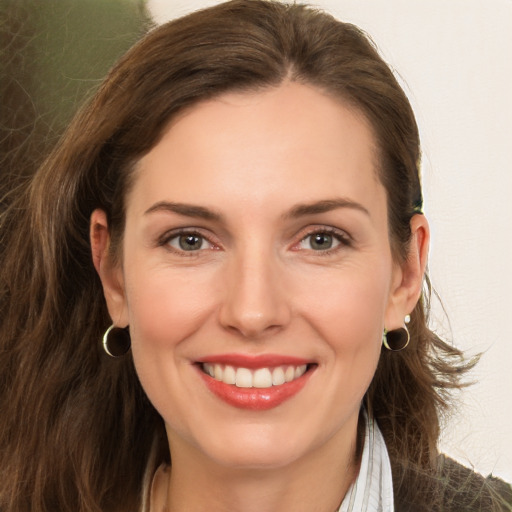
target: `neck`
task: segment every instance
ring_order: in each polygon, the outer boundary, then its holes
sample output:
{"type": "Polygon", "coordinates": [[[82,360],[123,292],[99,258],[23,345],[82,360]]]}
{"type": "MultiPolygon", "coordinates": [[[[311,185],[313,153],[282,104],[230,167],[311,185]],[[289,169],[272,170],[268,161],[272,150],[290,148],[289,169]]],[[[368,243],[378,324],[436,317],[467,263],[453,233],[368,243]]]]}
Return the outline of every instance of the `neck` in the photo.
{"type": "Polygon", "coordinates": [[[183,512],[191,510],[199,512],[262,512],[276,512],[286,510],[297,512],[332,512],[337,511],[348,489],[357,476],[358,466],[356,459],[356,431],[352,437],[339,439],[334,437],[330,442],[299,460],[282,467],[272,468],[238,468],[226,467],[205,459],[188,446],[172,449],[173,457],[172,468],[160,469],[155,478],[152,493],[152,503],[151,512],[183,512]]]}

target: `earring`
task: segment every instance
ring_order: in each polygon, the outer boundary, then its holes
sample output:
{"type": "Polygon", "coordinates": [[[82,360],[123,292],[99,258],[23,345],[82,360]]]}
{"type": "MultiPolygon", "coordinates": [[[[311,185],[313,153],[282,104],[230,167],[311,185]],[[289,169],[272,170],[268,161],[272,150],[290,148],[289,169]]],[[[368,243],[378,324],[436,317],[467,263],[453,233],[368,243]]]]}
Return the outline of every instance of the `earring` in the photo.
{"type": "Polygon", "coordinates": [[[404,325],[400,328],[389,331],[388,332],[385,328],[383,332],[382,342],[385,347],[389,350],[394,351],[399,351],[405,349],[408,345],[410,341],[410,334],[407,325],[410,321],[410,315],[406,315],[404,321],[404,325]]]}
{"type": "Polygon", "coordinates": [[[129,350],[131,346],[131,341],[128,327],[122,328],[111,325],[106,331],[102,339],[103,350],[111,357],[116,358],[124,356],[129,350]]]}

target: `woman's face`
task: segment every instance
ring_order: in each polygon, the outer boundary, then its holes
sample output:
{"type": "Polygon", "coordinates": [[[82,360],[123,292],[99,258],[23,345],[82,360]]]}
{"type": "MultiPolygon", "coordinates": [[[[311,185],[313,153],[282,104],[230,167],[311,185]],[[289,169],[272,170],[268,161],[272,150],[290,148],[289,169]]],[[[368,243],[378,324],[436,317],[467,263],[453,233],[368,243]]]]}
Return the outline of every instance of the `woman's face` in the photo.
{"type": "Polygon", "coordinates": [[[402,269],[392,261],[387,223],[386,192],[378,178],[375,142],[369,125],[359,112],[309,86],[289,83],[255,93],[232,93],[201,103],[174,120],[158,144],[138,164],[133,188],[128,196],[122,262],[106,295],[114,323],[130,326],[135,366],[147,395],[165,421],[172,453],[193,453],[200,459],[232,467],[277,467],[354,444],[359,406],[374,374],[380,354],[382,329],[398,327],[407,312],[401,298],[402,269]]]}

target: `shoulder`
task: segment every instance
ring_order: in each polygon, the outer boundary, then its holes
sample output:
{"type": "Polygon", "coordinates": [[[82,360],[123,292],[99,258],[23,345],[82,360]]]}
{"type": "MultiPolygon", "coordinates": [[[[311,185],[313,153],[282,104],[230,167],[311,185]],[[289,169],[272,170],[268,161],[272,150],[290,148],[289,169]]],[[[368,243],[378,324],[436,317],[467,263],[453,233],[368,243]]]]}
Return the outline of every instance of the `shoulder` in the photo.
{"type": "Polygon", "coordinates": [[[512,511],[512,487],[501,479],[491,476],[485,477],[469,468],[444,455],[439,455],[440,484],[439,488],[447,505],[454,504],[449,510],[467,510],[488,511],[495,510],[512,511]]]}
{"type": "MultiPolygon", "coordinates": [[[[512,487],[501,479],[491,476],[485,477],[471,469],[444,455],[438,457],[437,475],[414,475],[412,481],[416,480],[418,487],[422,488],[427,492],[417,494],[415,499],[397,500],[396,512],[418,512],[422,511],[437,512],[512,512],[512,487]]],[[[408,489],[407,496],[413,496],[414,492],[408,489]]]]}

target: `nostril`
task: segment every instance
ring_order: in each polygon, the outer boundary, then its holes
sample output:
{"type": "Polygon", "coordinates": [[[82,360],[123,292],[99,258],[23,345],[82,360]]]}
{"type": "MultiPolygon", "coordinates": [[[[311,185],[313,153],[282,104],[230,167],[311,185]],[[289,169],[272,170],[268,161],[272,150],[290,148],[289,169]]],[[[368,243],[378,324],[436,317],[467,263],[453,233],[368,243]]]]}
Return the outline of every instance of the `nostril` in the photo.
{"type": "Polygon", "coordinates": [[[259,324],[252,322],[244,322],[237,325],[227,325],[226,327],[231,333],[249,340],[257,340],[261,338],[271,336],[278,333],[283,327],[282,325],[273,324],[269,325],[263,322],[259,324]]]}

